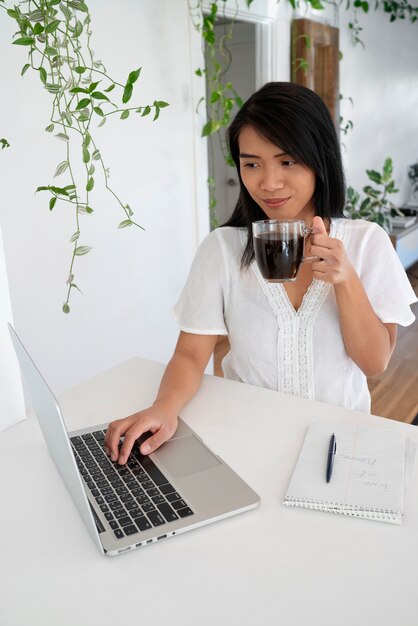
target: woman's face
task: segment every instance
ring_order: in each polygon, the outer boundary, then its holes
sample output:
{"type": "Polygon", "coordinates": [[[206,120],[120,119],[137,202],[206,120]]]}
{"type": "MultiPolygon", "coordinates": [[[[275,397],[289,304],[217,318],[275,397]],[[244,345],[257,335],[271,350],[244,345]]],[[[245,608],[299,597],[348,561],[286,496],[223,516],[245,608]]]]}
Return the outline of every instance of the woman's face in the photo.
{"type": "Polygon", "coordinates": [[[251,197],[261,208],[269,219],[305,219],[309,227],[315,212],[313,205],[313,196],[315,189],[315,174],[310,168],[296,161],[275,145],[262,137],[250,126],[245,126],[239,136],[239,146],[240,172],[243,183],[251,197]]]}

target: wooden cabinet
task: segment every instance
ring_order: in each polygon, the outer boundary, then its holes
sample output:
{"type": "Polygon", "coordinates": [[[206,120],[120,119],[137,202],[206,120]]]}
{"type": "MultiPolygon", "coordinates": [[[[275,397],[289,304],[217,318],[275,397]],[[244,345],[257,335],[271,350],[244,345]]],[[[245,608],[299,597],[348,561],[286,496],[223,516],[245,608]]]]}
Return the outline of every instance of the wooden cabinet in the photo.
{"type": "Polygon", "coordinates": [[[329,110],[335,126],[338,132],[340,127],[339,110],[339,29],[325,24],[306,19],[297,19],[292,22],[292,40],[291,69],[292,81],[312,89],[323,99],[329,110]]]}

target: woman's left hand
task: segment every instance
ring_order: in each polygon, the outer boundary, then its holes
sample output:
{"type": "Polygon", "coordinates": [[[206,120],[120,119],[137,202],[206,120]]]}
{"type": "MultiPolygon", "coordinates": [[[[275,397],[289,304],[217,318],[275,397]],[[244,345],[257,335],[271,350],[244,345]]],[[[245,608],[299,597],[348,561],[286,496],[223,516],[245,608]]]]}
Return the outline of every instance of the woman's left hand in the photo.
{"type": "Polygon", "coordinates": [[[355,271],[348,258],[342,241],[332,238],[328,235],[323,221],[321,217],[315,216],[312,222],[313,235],[311,235],[311,240],[310,255],[319,257],[318,261],[312,261],[312,271],[313,277],[319,280],[336,285],[348,280],[355,275],[355,271]]]}

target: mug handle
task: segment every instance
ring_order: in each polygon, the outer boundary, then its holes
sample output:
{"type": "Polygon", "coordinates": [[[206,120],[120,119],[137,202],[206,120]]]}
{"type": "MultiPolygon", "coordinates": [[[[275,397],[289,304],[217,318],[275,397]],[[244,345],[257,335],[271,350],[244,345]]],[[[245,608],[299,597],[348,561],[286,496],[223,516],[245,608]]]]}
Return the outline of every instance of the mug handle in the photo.
{"type": "MultiPolygon", "coordinates": [[[[316,256],[312,256],[306,257],[304,256],[301,261],[301,263],[308,262],[312,262],[321,260],[320,258],[316,256]]],[[[314,232],[312,228],[308,228],[307,226],[304,226],[302,232],[302,233],[304,237],[305,238],[310,235],[314,232]]]]}

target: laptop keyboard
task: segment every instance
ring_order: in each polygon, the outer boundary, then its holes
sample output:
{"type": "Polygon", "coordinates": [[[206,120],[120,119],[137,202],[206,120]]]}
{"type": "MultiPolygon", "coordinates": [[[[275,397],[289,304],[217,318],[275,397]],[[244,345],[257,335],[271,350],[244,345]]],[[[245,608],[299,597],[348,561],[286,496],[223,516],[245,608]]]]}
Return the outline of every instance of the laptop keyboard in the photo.
{"type": "Polygon", "coordinates": [[[159,469],[148,456],[144,456],[139,452],[139,448],[136,444],[125,466],[113,463],[107,455],[104,448],[105,431],[98,430],[92,433],[71,437],[74,454],[79,470],[88,488],[98,504],[115,536],[118,539],[192,515],[193,511],[185,500],[169,482],[159,469]]]}

